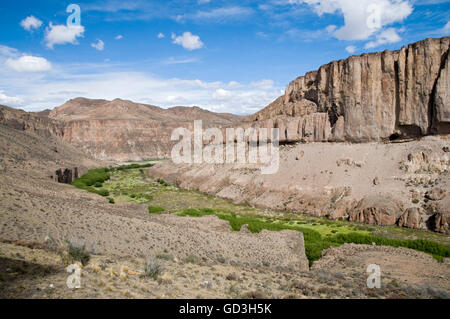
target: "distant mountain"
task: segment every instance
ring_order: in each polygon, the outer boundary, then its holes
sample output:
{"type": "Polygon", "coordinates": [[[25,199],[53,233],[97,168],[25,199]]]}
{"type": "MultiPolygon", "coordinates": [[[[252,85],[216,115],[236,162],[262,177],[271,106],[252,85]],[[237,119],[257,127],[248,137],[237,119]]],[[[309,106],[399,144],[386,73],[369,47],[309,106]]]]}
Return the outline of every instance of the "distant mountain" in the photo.
{"type": "Polygon", "coordinates": [[[156,106],[136,103],[126,100],[116,99],[112,101],[96,99],[75,98],[50,111],[36,112],[35,116],[41,118],[43,117],[53,121],[62,127],[61,137],[66,141],[98,159],[117,161],[136,161],[160,157],[168,157],[174,143],[169,140],[173,130],[178,127],[192,128],[194,120],[203,120],[203,127],[221,127],[230,125],[243,119],[243,117],[231,114],[214,113],[197,107],[174,107],[167,110],[156,106]]]}

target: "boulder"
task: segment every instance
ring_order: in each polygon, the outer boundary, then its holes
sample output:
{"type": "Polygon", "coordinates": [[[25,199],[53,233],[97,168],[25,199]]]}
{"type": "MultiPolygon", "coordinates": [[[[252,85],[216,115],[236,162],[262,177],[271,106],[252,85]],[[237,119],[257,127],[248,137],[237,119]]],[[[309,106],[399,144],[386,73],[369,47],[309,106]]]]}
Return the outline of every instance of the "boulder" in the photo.
{"type": "Polygon", "coordinates": [[[450,234],[450,227],[449,229],[450,221],[450,214],[449,210],[444,212],[439,212],[435,214],[431,219],[430,217],[430,223],[429,223],[432,230],[438,232],[445,234],[450,234]]]}
{"type": "Polygon", "coordinates": [[[401,203],[389,197],[378,197],[374,196],[372,197],[367,197],[361,200],[355,208],[350,212],[349,217],[350,221],[365,223],[375,225],[381,225],[385,226],[396,225],[398,217],[402,214],[403,210],[401,203]]]}
{"type": "Polygon", "coordinates": [[[406,210],[400,217],[398,221],[398,226],[416,229],[420,229],[421,227],[421,216],[420,209],[416,207],[414,207],[406,210]]]}

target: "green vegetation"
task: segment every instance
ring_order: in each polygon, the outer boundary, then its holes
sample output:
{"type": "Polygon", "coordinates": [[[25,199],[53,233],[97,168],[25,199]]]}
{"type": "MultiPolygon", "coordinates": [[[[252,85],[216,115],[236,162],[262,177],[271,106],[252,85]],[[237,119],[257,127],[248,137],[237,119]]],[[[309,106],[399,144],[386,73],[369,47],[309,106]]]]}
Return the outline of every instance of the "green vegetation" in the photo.
{"type": "Polygon", "coordinates": [[[152,214],[160,214],[166,211],[164,208],[156,206],[149,206],[148,209],[149,213],[152,214]]]}
{"type": "Polygon", "coordinates": [[[438,260],[441,260],[445,257],[450,257],[450,248],[441,244],[422,239],[414,240],[398,240],[385,238],[359,232],[346,233],[340,233],[335,235],[323,237],[318,231],[299,226],[281,223],[268,222],[262,218],[247,216],[239,216],[232,213],[226,212],[215,211],[211,209],[186,209],[176,214],[182,216],[199,217],[209,215],[214,215],[229,222],[234,231],[239,231],[243,225],[247,224],[250,231],[254,233],[258,233],[264,229],[271,231],[292,230],[302,232],[304,236],[305,244],[305,252],[311,265],[315,261],[320,259],[323,250],[335,246],[339,246],[346,243],[363,244],[372,244],[397,247],[404,247],[424,252],[430,254],[438,260]]]}
{"type": "Polygon", "coordinates": [[[101,168],[89,170],[88,173],[75,180],[70,184],[76,187],[105,197],[110,195],[109,191],[103,188],[101,188],[105,182],[110,179],[112,173],[116,171],[123,171],[127,170],[147,168],[153,166],[153,164],[145,164],[141,165],[137,164],[128,165],[110,168],[101,168]]]}
{"type": "Polygon", "coordinates": [[[147,168],[154,166],[154,164],[141,164],[143,165],[137,164],[129,164],[131,165],[120,166],[112,169],[115,170],[120,171],[132,169],[147,168]]]}
{"type": "Polygon", "coordinates": [[[360,224],[344,221],[336,221],[300,214],[294,214],[289,212],[265,211],[250,207],[244,204],[236,205],[229,201],[203,194],[199,192],[186,190],[170,185],[161,179],[153,180],[147,177],[141,166],[147,167],[151,164],[140,165],[134,164],[116,168],[112,168],[92,170],[87,174],[76,180],[73,184],[78,187],[95,193],[108,194],[110,202],[133,202],[146,204],[150,214],[160,214],[164,212],[171,212],[180,216],[200,217],[207,215],[214,215],[229,222],[233,230],[239,231],[242,225],[248,224],[251,232],[257,233],[264,229],[272,231],[291,230],[302,232],[304,236],[306,254],[311,264],[321,258],[323,250],[335,246],[339,246],[346,243],[383,245],[410,248],[430,254],[438,260],[450,257],[450,237],[432,232],[395,227],[383,227],[360,224]]]}
{"type": "Polygon", "coordinates": [[[169,186],[168,182],[167,184],[163,179],[157,179],[157,183],[158,183],[163,186],[169,186]]]}

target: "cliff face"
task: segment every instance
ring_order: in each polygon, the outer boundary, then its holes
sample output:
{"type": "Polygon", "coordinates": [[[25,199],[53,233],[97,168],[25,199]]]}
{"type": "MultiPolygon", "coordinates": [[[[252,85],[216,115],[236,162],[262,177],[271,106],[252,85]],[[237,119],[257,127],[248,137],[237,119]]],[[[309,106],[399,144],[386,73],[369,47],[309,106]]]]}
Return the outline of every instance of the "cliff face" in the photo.
{"type": "Polygon", "coordinates": [[[112,101],[79,98],[69,101],[63,105],[52,110],[48,115],[49,119],[55,120],[62,124],[63,130],[62,138],[66,141],[94,157],[102,160],[125,161],[136,161],[170,156],[171,150],[175,142],[170,141],[172,131],[179,127],[192,128],[194,120],[203,120],[204,127],[220,127],[238,121],[241,117],[229,114],[220,114],[211,112],[195,107],[176,107],[169,109],[164,109],[154,106],[141,104],[118,99],[112,101]]]}
{"type": "Polygon", "coordinates": [[[450,134],[450,71],[448,58],[450,42],[450,37],[438,39],[428,39],[410,45],[399,50],[353,56],[345,60],[335,61],[321,67],[317,70],[296,79],[288,85],[285,94],[270,105],[252,117],[252,126],[280,128],[281,141],[298,140],[367,142],[399,137],[415,137],[433,134],[450,134]]]}
{"type": "Polygon", "coordinates": [[[47,138],[51,136],[57,136],[62,138],[64,134],[64,128],[63,124],[58,121],[53,120],[45,117],[19,110],[0,105],[0,123],[8,127],[19,130],[24,131],[31,132],[43,137],[47,138]]]}

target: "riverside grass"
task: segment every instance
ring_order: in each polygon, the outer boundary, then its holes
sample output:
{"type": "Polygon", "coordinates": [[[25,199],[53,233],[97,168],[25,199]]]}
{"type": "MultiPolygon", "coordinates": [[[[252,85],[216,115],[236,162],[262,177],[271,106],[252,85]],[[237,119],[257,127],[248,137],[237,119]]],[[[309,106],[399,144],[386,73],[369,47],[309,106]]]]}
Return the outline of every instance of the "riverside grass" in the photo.
{"type": "Polygon", "coordinates": [[[254,233],[258,233],[264,229],[272,231],[291,230],[302,232],[304,237],[305,245],[305,252],[310,264],[321,258],[323,250],[335,246],[339,246],[347,243],[390,246],[395,247],[403,247],[412,249],[427,253],[431,255],[439,261],[450,256],[450,248],[441,244],[422,239],[412,240],[397,240],[355,232],[346,234],[338,234],[324,237],[317,231],[299,226],[294,226],[278,223],[268,222],[255,217],[239,216],[231,213],[216,211],[212,209],[188,209],[175,213],[180,216],[200,217],[210,215],[214,215],[229,222],[234,231],[239,231],[243,225],[248,225],[248,229],[254,233]]]}
{"type": "Polygon", "coordinates": [[[243,225],[247,224],[251,232],[257,233],[264,229],[271,231],[291,230],[302,232],[305,240],[305,252],[310,264],[321,258],[323,250],[347,243],[404,247],[424,252],[429,254],[439,261],[450,256],[450,246],[433,241],[443,238],[440,235],[427,232],[418,233],[412,230],[364,225],[358,225],[350,222],[326,220],[304,216],[294,215],[287,213],[274,217],[261,216],[256,209],[233,204],[195,191],[188,191],[180,189],[162,180],[148,180],[143,172],[143,168],[153,166],[149,164],[143,165],[133,164],[125,166],[92,170],[72,183],[75,186],[98,194],[106,190],[113,201],[131,201],[148,204],[148,212],[152,214],[171,213],[181,216],[200,217],[208,215],[214,215],[229,222],[231,227],[235,231],[239,231],[243,225]],[[404,232],[410,232],[414,235],[432,236],[432,240],[424,239],[406,239],[404,232]],[[393,235],[401,238],[387,238],[393,235]],[[91,186],[101,184],[101,188],[91,186]],[[379,235],[381,229],[383,234],[379,235]]]}
{"type": "MultiPolygon", "coordinates": [[[[141,165],[137,164],[126,165],[117,167],[105,168],[92,169],[82,176],[70,184],[80,189],[86,190],[93,193],[106,197],[110,195],[109,191],[103,188],[102,187],[104,182],[110,179],[111,175],[114,171],[122,171],[127,170],[147,168],[153,166],[153,164],[145,164],[141,165]]],[[[114,202],[110,200],[111,204],[114,202]]]]}

